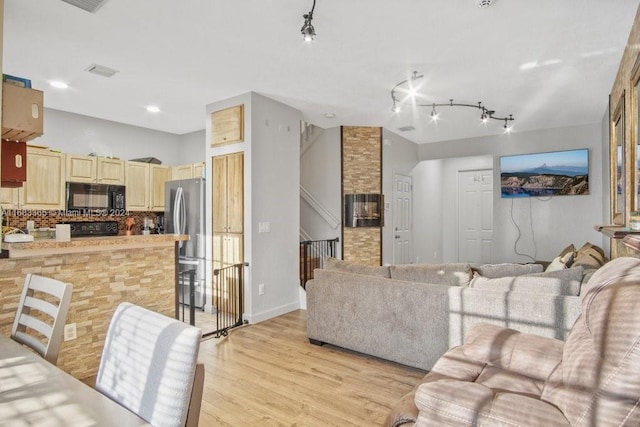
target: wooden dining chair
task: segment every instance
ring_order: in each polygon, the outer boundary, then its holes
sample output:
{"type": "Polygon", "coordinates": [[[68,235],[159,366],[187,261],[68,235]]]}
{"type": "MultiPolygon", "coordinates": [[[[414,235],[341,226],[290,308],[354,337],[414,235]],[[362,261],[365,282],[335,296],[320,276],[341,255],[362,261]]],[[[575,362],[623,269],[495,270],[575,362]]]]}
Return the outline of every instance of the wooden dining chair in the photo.
{"type": "Polygon", "coordinates": [[[179,321],[130,303],[121,303],[116,309],[109,326],[96,380],[96,389],[136,414],[154,426],[169,426],[174,427],[197,426],[199,417],[204,375],[204,365],[197,363],[202,330],[179,321]]]}
{"type": "Polygon", "coordinates": [[[52,364],[56,364],[61,343],[63,339],[65,323],[72,295],[72,285],[52,278],[27,273],[12,329],[11,338],[16,341],[31,348],[52,364]]]}

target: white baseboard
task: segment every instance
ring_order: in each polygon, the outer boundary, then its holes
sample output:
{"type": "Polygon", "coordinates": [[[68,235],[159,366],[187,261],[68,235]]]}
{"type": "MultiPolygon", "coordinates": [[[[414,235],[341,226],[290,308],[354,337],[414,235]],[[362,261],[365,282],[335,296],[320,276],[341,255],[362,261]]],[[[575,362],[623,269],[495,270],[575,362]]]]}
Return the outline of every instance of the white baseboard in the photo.
{"type": "Polygon", "coordinates": [[[300,303],[296,301],[289,304],[285,305],[266,311],[259,313],[249,315],[245,313],[244,318],[246,320],[251,324],[260,322],[300,309],[300,303]]]}

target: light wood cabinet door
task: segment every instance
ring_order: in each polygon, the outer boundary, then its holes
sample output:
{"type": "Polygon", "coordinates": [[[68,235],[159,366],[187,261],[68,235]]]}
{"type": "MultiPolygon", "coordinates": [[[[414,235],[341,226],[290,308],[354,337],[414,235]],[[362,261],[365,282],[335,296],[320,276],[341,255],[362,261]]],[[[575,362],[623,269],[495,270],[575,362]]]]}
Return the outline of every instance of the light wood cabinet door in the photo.
{"type": "Polygon", "coordinates": [[[19,209],[19,192],[21,187],[17,188],[0,188],[0,205],[4,210],[11,209],[19,209]]]}
{"type": "Polygon", "coordinates": [[[124,161],[120,159],[109,158],[105,157],[99,157],[98,159],[96,168],[97,172],[97,182],[101,183],[117,185],[124,185],[125,179],[125,172],[124,161]]]}
{"type": "Polygon", "coordinates": [[[217,156],[212,158],[212,209],[213,233],[227,233],[227,158],[226,156],[217,156]]]}
{"type": "Polygon", "coordinates": [[[165,184],[169,179],[171,172],[170,167],[166,166],[151,164],[150,169],[150,211],[164,211],[165,207],[165,184]]]}
{"type": "Polygon", "coordinates": [[[126,162],[125,172],[126,198],[126,202],[127,210],[134,211],[147,211],[149,208],[149,164],[137,162],[126,162]]]}
{"type": "Polygon", "coordinates": [[[234,233],[243,233],[244,219],[244,190],[243,153],[236,153],[228,156],[227,163],[227,199],[226,203],[227,207],[227,232],[234,233]]]}
{"type": "Polygon", "coordinates": [[[243,113],[243,105],[237,105],[239,106],[232,107],[214,112],[211,115],[211,146],[215,146],[243,141],[243,132],[244,128],[243,113]]]}
{"type": "Polygon", "coordinates": [[[75,182],[96,182],[96,171],[97,157],[93,156],[85,156],[70,154],[65,154],[66,174],[65,172],[66,181],[75,182]]]}
{"type": "Polygon", "coordinates": [[[244,219],[243,204],[244,191],[243,152],[220,156],[212,157],[212,211],[213,231],[212,235],[213,269],[222,268],[238,263],[242,263],[244,258],[243,249],[244,240],[243,229],[244,219]]]}
{"type": "Polygon", "coordinates": [[[27,147],[27,179],[23,186],[23,191],[20,192],[20,204],[23,209],[63,210],[65,206],[65,161],[64,154],[36,148],[32,147],[27,147]]]}
{"type": "Polygon", "coordinates": [[[173,166],[171,169],[171,180],[189,179],[194,177],[193,172],[193,165],[189,164],[185,165],[173,166]]]}
{"type": "Polygon", "coordinates": [[[205,178],[205,163],[203,162],[197,162],[199,163],[195,163],[192,165],[193,173],[193,177],[196,178],[201,178],[199,177],[205,178]]]}

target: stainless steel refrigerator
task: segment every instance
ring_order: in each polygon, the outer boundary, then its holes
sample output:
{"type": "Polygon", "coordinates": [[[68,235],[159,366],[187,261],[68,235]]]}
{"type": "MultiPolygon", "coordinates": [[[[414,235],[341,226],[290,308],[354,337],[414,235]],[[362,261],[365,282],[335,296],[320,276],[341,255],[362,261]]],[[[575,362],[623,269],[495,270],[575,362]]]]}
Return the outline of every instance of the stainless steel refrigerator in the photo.
{"type": "Polygon", "coordinates": [[[205,182],[204,178],[167,181],[165,188],[165,233],[174,234],[184,234],[189,235],[189,240],[179,242],[179,275],[180,287],[179,300],[181,304],[190,305],[189,281],[192,274],[194,279],[194,308],[203,309],[206,299],[205,272],[205,229],[204,225],[205,217],[205,182]]]}

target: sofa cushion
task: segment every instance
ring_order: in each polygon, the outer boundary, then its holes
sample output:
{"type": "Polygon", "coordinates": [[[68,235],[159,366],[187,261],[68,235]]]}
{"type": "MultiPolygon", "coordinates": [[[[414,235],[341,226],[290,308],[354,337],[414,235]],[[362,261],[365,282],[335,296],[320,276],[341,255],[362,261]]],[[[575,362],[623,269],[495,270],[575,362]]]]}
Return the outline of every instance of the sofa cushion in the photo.
{"type": "Polygon", "coordinates": [[[329,257],[324,260],[324,269],[328,270],[349,272],[350,273],[386,278],[391,278],[388,266],[370,266],[351,263],[331,257],[329,257]]]}
{"type": "Polygon", "coordinates": [[[497,278],[511,276],[518,276],[526,274],[540,273],[544,270],[541,264],[524,264],[504,263],[502,264],[487,264],[476,267],[473,269],[485,278],[497,278]]]}
{"type": "Polygon", "coordinates": [[[450,263],[446,264],[415,264],[395,265],[390,267],[391,278],[393,279],[414,282],[443,285],[456,286],[467,286],[471,279],[472,271],[469,264],[461,263],[450,263]]]}
{"type": "Polygon", "coordinates": [[[469,286],[473,288],[477,288],[491,290],[520,292],[539,293],[558,295],[571,295],[575,296],[579,295],[583,272],[582,266],[569,269],[517,276],[494,278],[488,278],[475,274],[469,286]]]}

